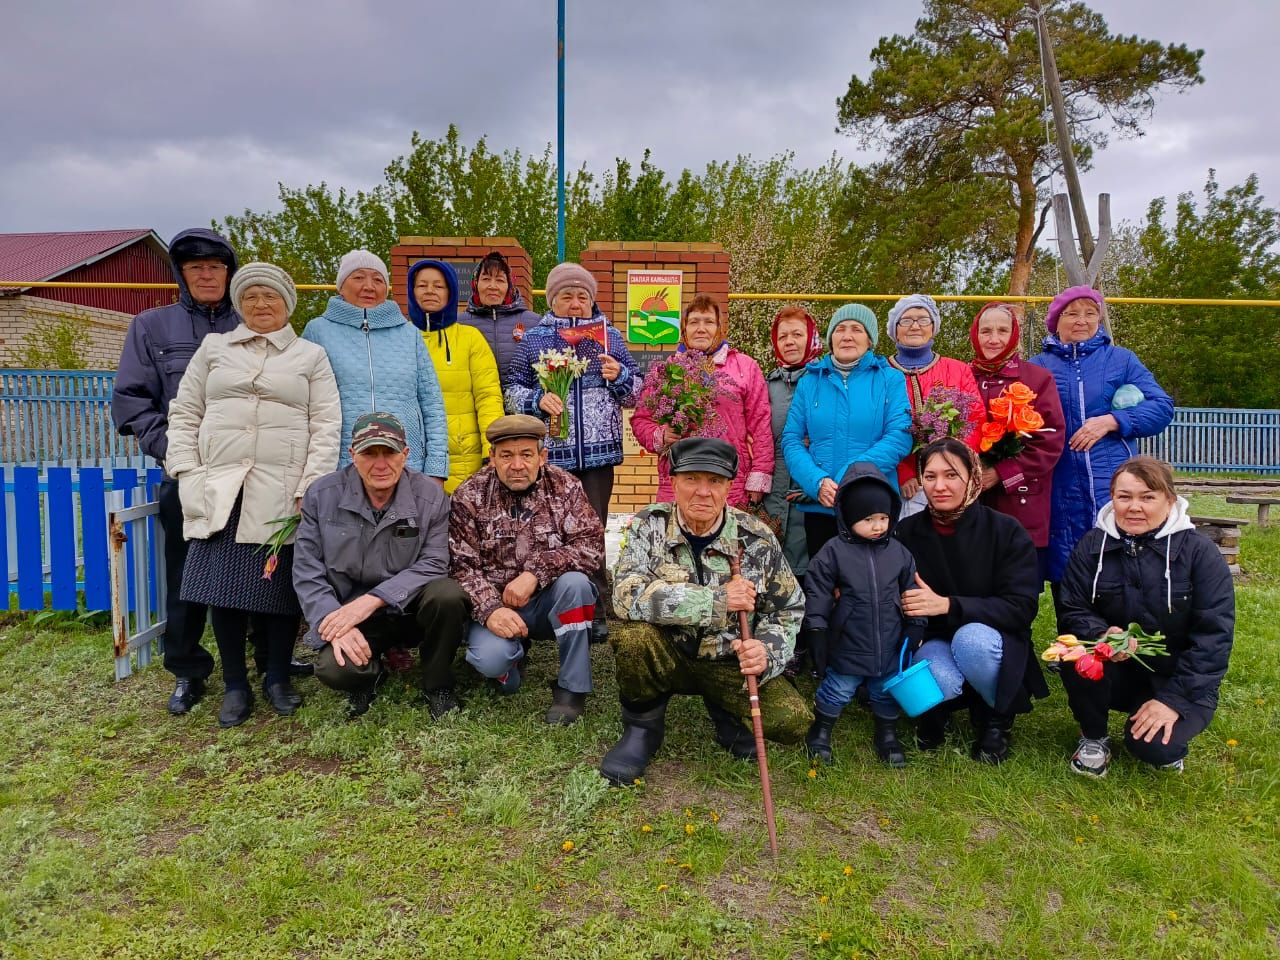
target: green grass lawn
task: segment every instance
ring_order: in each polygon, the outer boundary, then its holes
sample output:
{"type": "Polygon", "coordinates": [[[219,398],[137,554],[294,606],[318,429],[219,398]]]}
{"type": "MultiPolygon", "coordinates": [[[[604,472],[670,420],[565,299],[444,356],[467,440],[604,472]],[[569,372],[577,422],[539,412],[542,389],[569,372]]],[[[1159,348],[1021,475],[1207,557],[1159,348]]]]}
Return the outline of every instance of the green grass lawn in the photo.
{"type": "MultiPolygon", "coordinates": [[[[1144,770],[1121,752],[1105,782],[1085,781],[1065,769],[1076,735],[1060,689],[1016,725],[1014,757],[1000,769],[977,766],[960,737],[935,756],[910,752],[907,771],[888,771],[870,755],[870,717],[851,709],[836,728],[837,764],[813,774],[801,748],[770,750],[783,856],[768,856],[755,767],[734,762],[713,745],[701,704],[685,698],[672,705],[667,742],[643,787],[609,791],[593,770],[620,730],[609,651],[594,649],[596,691],[583,724],[553,731],[540,722],[555,664],[548,650],[535,651],[527,690],[504,700],[473,683],[464,712],[436,725],[398,682],[362,722],[346,724],[340,698],[305,680],[306,706],[292,719],[269,718],[260,702],[253,722],[229,732],[216,728],[220,683],[190,716],[173,720],[163,711],[170,680],[159,667],[114,684],[108,633],[42,627],[11,617],[0,634],[0,957],[353,957],[992,957],[1275,957],[1280,954],[1280,531],[1249,529],[1244,544],[1237,645],[1216,721],[1194,745],[1183,776],[1144,770]]],[[[1228,513],[1222,498],[1195,498],[1197,512],[1228,513]]],[[[1052,622],[1042,611],[1036,639],[1052,639],[1052,622]]]]}

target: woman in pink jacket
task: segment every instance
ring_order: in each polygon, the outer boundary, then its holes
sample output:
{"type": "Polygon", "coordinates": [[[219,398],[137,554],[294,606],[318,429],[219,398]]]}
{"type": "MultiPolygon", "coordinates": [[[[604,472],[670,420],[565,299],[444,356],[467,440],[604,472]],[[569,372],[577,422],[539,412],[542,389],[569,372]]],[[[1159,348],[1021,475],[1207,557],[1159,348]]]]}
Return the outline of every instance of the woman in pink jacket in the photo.
{"type": "MultiPolygon", "coordinates": [[[[729,491],[728,504],[742,509],[749,502],[758,504],[770,490],[774,463],[774,448],[771,429],[768,390],[761,370],[755,360],[730,346],[727,340],[728,322],[718,303],[709,296],[698,295],[685,307],[679,351],[692,350],[706,354],[714,365],[714,376],[720,391],[716,404],[716,416],[709,424],[708,434],[731,442],[739,454],[739,471],[729,491]]],[[[674,499],[666,452],[672,444],[683,437],[668,435],[667,428],[654,422],[644,401],[647,390],[642,392],[632,419],[632,428],[639,444],[659,456],[657,502],[669,502],[674,499]]]]}

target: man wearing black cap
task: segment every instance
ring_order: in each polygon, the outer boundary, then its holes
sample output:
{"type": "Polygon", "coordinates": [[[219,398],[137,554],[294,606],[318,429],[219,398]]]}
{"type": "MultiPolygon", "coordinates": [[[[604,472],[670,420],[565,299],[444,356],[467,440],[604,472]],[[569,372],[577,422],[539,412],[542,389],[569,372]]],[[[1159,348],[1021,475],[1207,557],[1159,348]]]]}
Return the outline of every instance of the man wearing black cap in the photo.
{"type": "MultiPolygon", "coordinates": [[[[168,409],[191,358],[206,334],[231,332],[241,322],[227,293],[238,263],[230,243],[212,230],[196,228],[178,233],[168,249],[179,291],[177,303],[142,311],[131,323],[119,363],[112,400],[112,418],[121,435],[135,435],[142,451],[163,465],[167,452],[168,409]]],[[[159,487],[159,519],[164,535],[166,587],[166,624],[163,643],[165,668],[176,677],[176,686],[167,706],[171,714],[186,714],[201,698],[214,661],[200,643],[206,621],[206,606],[180,600],[181,578],[188,548],[182,534],[183,517],[176,480],[166,476],[159,487]]]]}
{"type": "Polygon", "coordinates": [[[491,446],[490,464],[463,482],[453,495],[450,517],[451,574],[470,595],[474,621],[468,630],[466,658],[481,674],[497,681],[501,693],[514,693],[522,683],[521,665],[529,642],[538,639],[556,641],[560,664],[545,721],[564,726],[580,719],[591,684],[589,637],[598,599],[591,575],[602,566],[604,558],[604,528],[577,478],[565,470],[547,464],[546,423],[538,417],[511,414],[494,421],[485,432],[491,446]]]}
{"type": "Polygon", "coordinates": [[[758,676],[764,736],[788,744],[802,740],[813,718],[807,704],[782,673],[793,652],[804,609],[804,598],[774,535],[761,520],[725,504],[738,464],[734,447],[719,439],[687,438],[669,448],[675,503],[655,503],[636,513],[628,527],[614,572],[614,607],[618,615],[630,621],[611,632],[624,728],[622,739],[605,755],[600,771],[612,784],[625,786],[641,776],[664,739],[666,703],[673,694],[701,695],[715,725],[715,740],[738,758],[755,757],[755,743],[746,721],[750,714],[743,675],[758,676]],[[739,631],[739,611],[747,612],[753,638],[744,642],[739,631]],[[741,577],[732,577],[730,560],[741,557],[741,577]]]}

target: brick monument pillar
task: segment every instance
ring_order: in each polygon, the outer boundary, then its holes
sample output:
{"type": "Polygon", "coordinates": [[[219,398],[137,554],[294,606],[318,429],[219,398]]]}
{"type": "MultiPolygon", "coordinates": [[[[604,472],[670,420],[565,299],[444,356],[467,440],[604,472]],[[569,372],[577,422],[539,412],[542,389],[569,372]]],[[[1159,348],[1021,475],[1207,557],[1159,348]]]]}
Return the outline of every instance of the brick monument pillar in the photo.
{"type": "Polygon", "coordinates": [[[497,251],[506,258],[511,268],[513,281],[532,309],[532,261],[526,250],[513,237],[429,237],[409,236],[400,238],[399,243],[392,248],[389,266],[391,273],[391,294],[403,313],[408,314],[408,298],[405,282],[409,267],[420,259],[436,259],[450,263],[459,274],[459,311],[465,312],[470,293],[470,286],[477,264],[488,252],[497,251]]]}
{"type": "MultiPolygon", "coordinates": [[[[636,241],[592,241],[580,257],[580,264],[593,274],[598,284],[597,303],[625,339],[643,374],[653,360],[674,351],[675,345],[654,345],[630,342],[627,333],[627,271],[682,271],[680,311],[699,293],[714,298],[727,316],[730,258],[721,245],[713,243],[636,241]]],[[[657,486],[656,457],[641,450],[630,429],[630,410],[624,410],[624,462],[616,470],[611,512],[631,513],[653,501],[657,486]]]]}

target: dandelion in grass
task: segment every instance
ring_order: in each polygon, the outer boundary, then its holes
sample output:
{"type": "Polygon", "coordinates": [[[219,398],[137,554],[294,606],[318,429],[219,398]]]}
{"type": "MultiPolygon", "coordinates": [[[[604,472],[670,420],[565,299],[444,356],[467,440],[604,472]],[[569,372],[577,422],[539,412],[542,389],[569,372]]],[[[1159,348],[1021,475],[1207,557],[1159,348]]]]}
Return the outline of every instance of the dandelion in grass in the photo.
{"type": "Polygon", "coordinates": [[[842,872],[845,877],[850,877],[853,875],[854,871],[851,865],[846,865],[843,866],[842,872]]]}
{"type": "Polygon", "coordinates": [[[561,845],[561,850],[566,853],[572,852],[575,848],[575,843],[571,840],[565,840],[561,845]]]}
{"type": "Polygon", "coordinates": [[[646,834],[650,834],[653,832],[653,828],[650,824],[646,823],[640,827],[642,833],[646,834]]]}
{"type": "Polygon", "coordinates": [[[697,828],[691,823],[686,823],[684,829],[685,834],[688,836],[692,836],[697,828]]]}
{"type": "Polygon", "coordinates": [[[660,894],[664,893],[669,890],[669,884],[664,883],[657,885],[656,892],[660,894]]]}
{"type": "Polygon", "coordinates": [[[1236,739],[1228,739],[1225,744],[1230,748],[1236,748],[1239,744],[1236,739]]]}

